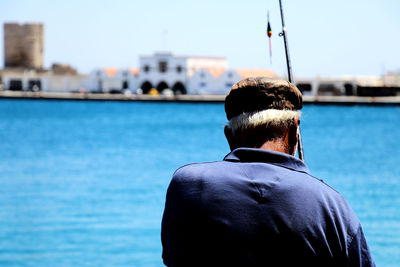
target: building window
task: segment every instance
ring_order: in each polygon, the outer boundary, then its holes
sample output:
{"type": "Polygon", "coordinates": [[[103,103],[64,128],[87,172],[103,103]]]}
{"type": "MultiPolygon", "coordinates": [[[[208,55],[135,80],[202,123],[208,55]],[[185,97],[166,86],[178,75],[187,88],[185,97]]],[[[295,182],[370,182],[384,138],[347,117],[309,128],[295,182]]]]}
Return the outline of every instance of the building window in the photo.
{"type": "Polygon", "coordinates": [[[182,72],[182,68],[179,64],[176,68],[176,70],[179,74],[180,73],[182,72]]]}
{"type": "Polygon", "coordinates": [[[200,75],[201,78],[204,78],[205,76],[204,72],[201,72],[200,75]]]}
{"type": "Polygon", "coordinates": [[[230,78],[232,78],[232,73],[230,71],[228,74],[229,79],[230,78]]]}
{"type": "Polygon", "coordinates": [[[150,68],[148,65],[145,65],[143,68],[144,72],[147,72],[145,73],[149,72],[150,68]]]}
{"type": "Polygon", "coordinates": [[[224,85],[227,87],[231,88],[233,85],[233,83],[229,82],[228,82],[224,85]]]}
{"type": "Polygon", "coordinates": [[[298,88],[302,93],[305,92],[311,92],[312,90],[312,85],[309,83],[300,83],[296,85],[298,88]]]}
{"type": "Polygon", "coordinates": [[[165,61],[160,61],[159,64],[159,72],[163,73],[167,71],[167,62],[165,61]]]}
{"type": "Polygon", "coordinates": [[[200,87],[206,87],[208,85],[204,82],[202,82],[198,85],[200,85],[200,87]]]}

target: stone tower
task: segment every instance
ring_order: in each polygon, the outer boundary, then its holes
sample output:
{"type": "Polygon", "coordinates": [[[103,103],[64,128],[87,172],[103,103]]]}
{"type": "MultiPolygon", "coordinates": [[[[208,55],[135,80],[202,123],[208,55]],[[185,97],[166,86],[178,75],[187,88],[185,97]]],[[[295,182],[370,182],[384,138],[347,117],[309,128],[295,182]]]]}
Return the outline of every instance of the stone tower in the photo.
{"type": "Polygon", "coordinates": [[[29,69],[36,69],[38,70],[43,69],[44,31],[43,24],[22,24],[22,25],[15,23],[4,23],[4,50],[5,68],[12,67],[17,67],[29,69]]]}

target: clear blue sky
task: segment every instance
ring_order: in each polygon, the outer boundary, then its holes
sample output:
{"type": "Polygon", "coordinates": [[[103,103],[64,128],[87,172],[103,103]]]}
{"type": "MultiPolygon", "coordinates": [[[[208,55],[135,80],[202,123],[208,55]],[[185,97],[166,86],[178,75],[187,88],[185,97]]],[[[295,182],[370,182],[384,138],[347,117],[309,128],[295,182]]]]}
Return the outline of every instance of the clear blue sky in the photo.
{"type": "MultiPolygon", "coordinates": [[[[281,75],[286,74],[283,40],[277,35],[281,28],[278,0],[251,0],[247,1],[225,0],[172,0],[168,1],[154,0],[141,1],[131,0],[115,0],[111,1],[93,0],[82,1],[74,0],[65,1],[51,0],[0,0],[0,22],[41,22],[45,24],[45,64],[47,68],[54,62],[69,63],[84,73],[98,67],[138,67],[138,56],[167,50],[177,55],[225,56],[231,68],[271,68],[281,75]],[[273,33],[273,65],[268,62],[268,41],[265,33],[267,20],[266,15],[269,9],[273,33]]],[[[283,1],[290,51],[295,76],[380,75],[385,71],[400,70],[400,0],[342,0],[330,1],[310,0],[306,1],[290,0],[283,1]]],[[[4,52],[0,57],[2,67],[4,63],[4,52]]],[[[3,30],[1,26],[0,33],[3,37],[3,30]]],[[[3,41],[0,48],[3,52],[3,41]]]]}

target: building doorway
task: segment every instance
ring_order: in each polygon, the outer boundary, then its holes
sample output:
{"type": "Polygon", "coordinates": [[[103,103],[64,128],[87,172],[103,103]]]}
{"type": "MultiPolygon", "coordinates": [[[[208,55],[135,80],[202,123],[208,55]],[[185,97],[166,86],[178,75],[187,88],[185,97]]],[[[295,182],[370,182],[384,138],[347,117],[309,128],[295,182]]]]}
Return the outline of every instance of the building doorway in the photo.
{"type": "Polygon", "coordinates": [[[168,85],[166,82],[163,81],[161,82],[157,85],[157,88],[156,88],[159,93],[160,93],[164,90],[170,87],[168,85]]]}
{"type": "Polygon", "coordinates": [[[122,85],[122,89],[124,90],[129,88],[129,85],[127,80],[124,80],[122,85]]]}
{"type": "Polygon", "coordinates": [[[354,88],[353,84],[347,83],[345,84],[344,85],[345,91],[345,95],[348,96],[353,96],[354,94],[354,88]]]}
{"type": "Polygon", "coordinates": [[[144,94],[148,94],[153,87],[153,85],[148,81],[144,81],[146,82],[143,82],[140,88],[142,89],[142,93],[144,94]]]}
{"type": "Polygon", "coordinates": [[[41,89],[41,81],[39,79],[35,79],[33,80],[29,80],[28,83],[28,90],[31,91],[38,92],[36,91],[41,91],[42,87],[41,89]]]}
{"type": "Polygon", "coordinates": [[[18,79],[12,79],[11,81],[10,79],[9,86],[9,90],[16,91],[22,91],[23,89],[23,87],[22,80],[18,79]]]}
{"type": "Polygon", "coordinates": [[[172,92],[173,91],[175,95],[186,94],[187,94],[187,92],[185,86],[180,82],[176,82],[172,88],[172,92]]]}

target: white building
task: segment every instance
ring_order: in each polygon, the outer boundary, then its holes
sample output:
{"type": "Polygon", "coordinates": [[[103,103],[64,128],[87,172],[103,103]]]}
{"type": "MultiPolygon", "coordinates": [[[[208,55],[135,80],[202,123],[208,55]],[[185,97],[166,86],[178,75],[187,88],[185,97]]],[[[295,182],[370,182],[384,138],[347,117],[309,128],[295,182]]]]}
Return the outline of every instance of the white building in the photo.
{"type": "Polygon", "coordinates": [[[187,83],[188,89],[189,89],[187,93],[190,94],[218,94],[221,90],[221,88],[219,88],[219,84],[218,79],[225,70],[216,71],[212,71],[204,69],[203,69],[196,71],[190,78],[187,83]]]}
{"type": "Polygon", "coordinates": [[[279,77],[273,71],[266,69],[243,69],[229,70],[227,60],[222,57],[177,56],[167,53],[157,53],[152,56],[141,56],[139,62],[139,67],[140,71],[138,77],[139,91],[145,94],[150,92],[152,88],[156,89],[159,93],[172,92],[175,94],[226,94],[230,89],[234,83],[244,78],[252,76],[267,76],[275,79],[279,77]]]}
{"type": "Polygon", "coordinates": [[[279,78],[277,74],[273,71],[269,69],[256,69],[250,68],[244,69],[246,68],[241,68],[239,69],[232,69],[228,70],[221,75],[218,79],[216,86],[217,89],[218,87],[218,94],[227,94],[232,86],[237,82],[243,79],[250,77],[267,77],[273,79],[277,79],[279,78]]]}
{"type": "MultiPolygon", "coordinates": [[[[190,87],[193,83],[189,81],[195,76],[196,72],[202,71],[206,71],[210,73],[219,72],[221,73],[225,71],[227,67],[227,62],[225,58],[217,57],[206,57],[184,56],[176,57],[169,53],[157,53],[152,56],[144,56],[140,57],[139,62],[140,73],[139,74],[139,87],[142,93],[147,93],[154,87],[160,94],[166,89],[170,89],[175,94],[186,94],[196,90],[190,87]]],[[[206,82],[210,83],[213,78],[209,76],[210,82],[208,79],[206,82]]],[[[204,75],[209,75],[204,72],[204,75]]]]}
{"type": "Polygon", "coordinates": [[[46,71],[27,70],[16,68],[8,68],[0,71],[0,74],[3,86],[3,90],[26,91],[37,91],[60,92],[64,92],[81,91],[83,86],[83,81],[86,79],[86,75],[70,73],[56,73],[50,70],[46,71]]]}
{"type": "Polygon", "coordinates": [[[242,79],[249,77],[260,76],[269,77],[272,79],[277,79],[278,77],[273,71],[266,69],[236,69],[216,70],[218,69],[210,70],[202,69],[194,73],[194,74],[188,81],[188,94],[227,94],[231,88],[234,84],[242,79]]]}
{"type": "Polygon", "coordinates": [[[84,86],[87,92],[91,92],[108,93],[119,92],[123,92],[127,90],[134,92],[138,87],[138,69],[132,68],[127,69],[109,68],[99,68],[101,69],[96,69],[90,72],[87,78],[84,82],[84,86]]]}

